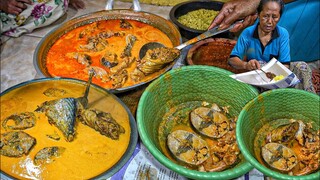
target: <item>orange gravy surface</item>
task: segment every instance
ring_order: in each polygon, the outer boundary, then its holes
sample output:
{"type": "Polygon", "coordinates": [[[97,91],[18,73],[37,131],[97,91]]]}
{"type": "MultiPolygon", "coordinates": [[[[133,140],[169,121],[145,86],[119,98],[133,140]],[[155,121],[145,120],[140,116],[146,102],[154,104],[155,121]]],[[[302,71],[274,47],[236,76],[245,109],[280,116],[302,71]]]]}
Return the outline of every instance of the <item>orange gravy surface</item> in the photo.
{"type": "MultiPolygon", "coordinates": [[[[71,142],[67,142],[60,131],[54,125],[50,125],[47,118],[44,113],[35,113],[37,120],[35,126],[23,131],[36,138],[36,144],[31,150],[28,155],[24,155],[19,158],[9,157],[1,155],[1,171],[17,179],[89,179],[101,174],[109,169],[118,162],[125,152],[129,144],[131,132],[128,113],[124,107],[110,95],[98,89],[91,87],[89,95],[89,108],[94,108],[106,112],[110,112],[113,118],[125,129],[125,133],[120,135],[119,140],[113,140],[103,135],[91,128],[76,121],[76,132],[75,139],[71,142]],[[34,156],[42,148],[51,146],[61,146],[66,148],[62,155],[54,160],[52,163],[36,166],[33,162],[34,156]],[[55,132],[60,136],[60,140],[56,141],[47,137],[55,132]]],[[[49,88],[57,88],[66,90],[68,92],[62,97],[79,97],[84,93],[85,86],[77,83],[57,82],[52,81],[50,82],[44,82],[33,84],[18,88],[8,93],[1,96],[1,123],[7,117],[15,113],[27,112],[33,112],[41,104],[45,101],[56,99],[58,97],[47,97],[42,93],[49,88]]],[[[5,130],[1,125],[1,134],[12,130],[5,130]]]]}
{"type": "MultiPolygon", "coordinates": [[[[121,88],[133,85],[150,80],[164,72],[164,69],[142,78],[140,82],[133,81],[130,77],[131,72],[136,68],[137,64],[136,60],[138,60],[139,51],[143,45],[149,42],[157,42],[161,43],[167,47],[174,47],[168,36],[160,30],[148,24],[133,20],[125,20],[133,26],[130,29],[120,28],[120,20],[101,20],[103,21],[94,22],[74,29],[68,32],[55,42],[47,54],[46,65],[49,74],[54,77],[66,77],[84,80],[88,80],[88,73],[85,65],[78,62],[73,58],[65,56],[67,53],[78,52],[85,53],[91,57],[92,62],[91,66],[95,66],[103,69],[108,73],[110,73],[110,68],[102,65],[100,61],[103,56],[108,52],[116,53],[120,64],[124,60],[120,57],[126,46],[126,39],[127,35],[133,35],[138,39],[135,41],[131,51],[131,56],[137,58],[126,69],[128,72],[128,78],[121,88]],[[124,32],[125,36],[114,36],[105,39],[107,43],[106,47],[100,51],[89,51],[80,47],[87,44],[88,37],[92,37],[102,32],[124,32]],[[91,35],[87,35],[83,38],[79,38],[79,34],[84,32],[89,31],[91,35]]],[[[113,89],[112,81],[104,81],[98,78],[94,77],[92,82],[102,87],[109,89],[113,89]]]]}

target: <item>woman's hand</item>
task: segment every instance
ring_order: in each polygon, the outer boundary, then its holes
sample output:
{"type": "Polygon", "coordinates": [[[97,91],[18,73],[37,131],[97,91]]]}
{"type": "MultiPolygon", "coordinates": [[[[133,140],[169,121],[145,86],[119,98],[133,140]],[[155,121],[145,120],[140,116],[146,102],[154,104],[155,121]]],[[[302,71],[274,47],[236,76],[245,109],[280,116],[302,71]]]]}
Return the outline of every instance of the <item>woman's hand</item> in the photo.
{"type": "Polygon", "coordinates": [[[215,18],[211,24],[208,29],[210,29],[218,25],[220,29],[225,29],[227,28],[238,19],[242,19],[245,20],[241,23],[237,23],[234,28],[233,28],[229,31],[233,32],[236,32],[254,23],[258,15],[257,16],[256,10],[260,2],[260,0],[233,0],[225,3],[223,7],[215,18]]]}
{"type": "Polygon", "coordinates": [[[32,1],[30,0],[0,0],[0,10],[5,12],[6,13],[11,14],[18,15],[24,10],[28,7],[27,6],[26,4],[32,5],[32,1]]]}
{"type": "Polygon", "coordinates": [[[251,59],[251,60],[247,62],[242,60],[238,57],[232,57],[228,60],[228,64],[235,68],[236,69],[244,69],[249,71],[251,70],[260,69],[260,63],[255,59],[251,59]]]}
{"type": "Polygon", "coordinates": [[[251,70],[261,69],[260,68],[260,63],[255,59],[251,59],[250,61],[246,62],[245,61],[244,68],[245,69],[250,71],[251,70]]]}

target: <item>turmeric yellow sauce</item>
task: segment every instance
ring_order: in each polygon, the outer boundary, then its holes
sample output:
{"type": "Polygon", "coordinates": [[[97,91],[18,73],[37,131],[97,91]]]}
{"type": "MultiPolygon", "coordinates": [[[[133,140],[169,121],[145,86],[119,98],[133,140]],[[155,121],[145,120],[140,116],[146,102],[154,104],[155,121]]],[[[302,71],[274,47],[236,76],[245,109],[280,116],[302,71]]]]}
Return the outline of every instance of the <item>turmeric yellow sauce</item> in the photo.
{"type": "MultiPolygon", "coordinates": [[[[55,42],[49,51],[46,58],[46,66],[49,74],[54,77],[66,77],[84,80],[88,80],[88,74],[86,65],[80,63],[72,57],[65,55],[68,53],[78,52],[88,54],[91,58],[92,62],[91,66],[99,67],[106,71],[111,77],[110,68],[102,65],[101,63],[101,59],[105,54],[110,52],[116,54],[120,65],[124,60],[121,55],[126,47],[126,39],[128,35],[132,35],[136,37],[136,39],[131,50],[131,57],[137,59],[124,69],[126,69],[129,77],[122,86],[122,88],[130,86],[153,79],[163,73],[165,69],[158,71],[143,78],[138,82],[133,81],[130,77],[131,72],[136,68],[140,50],[143,45],[149,42],[158,42],[168,47],[174,47],[168,36],[160,30],[148,24],[133,20],[125,20],[131,24],[132,28],[120,28],[120,20],[101,20],[103,21],[94,22],[74,29],[68,32],[55,42]],[[100,33],[107,33],[105,32],[119,33],[123,34],[119,36],[113,36],[103,39],[107,41],[107,45],[99,50],[93,51],[89,51],[82,47],[88,44],[88,38],[97,36],[100,33]]],[[[111,81],[106,81],[96,77],[94,77],[92,82],[102,87],[109,89],[115,89],[111,81]]]]}
{"type": "MultiPolygon", "coordinates": [[[[89,95],[89,108],[94,108],[102,111],[111,113],[112,117],[125,129],[125,133],[120,135],[119,140],[113,140],[103,135],[91,128],[77,121],[75,139],[71,142],[67,142],[60,131],[54,125],[50,125],[46,116],[42,113],[35,113],[37,120],[35,126],[23,131],[36,138],[36,144],[31,150],[28,155],[24,155],[19,158],[5,156],[1,155],[1,171],[17,179],[88,179],[99,175],[106,171],[116,164],[124,154],[129,145],[131,128],[130,130],[129,116],[125,108],[115,99],[107,93],[96,88],[91,87],[89,95]],[[59,146],[66,148],[61,156],[56,158],[52,163],[36,166],[33,161],[35,155],[42,147],[59,146]],[[47,135],[54,134],[55,131],[60,137],[58,141],[48,138],[47,135]]],[[[78,97],[82,96],[85,89],[84,84],[65,81],[46,81],[27,85],[13,90],[1,96],[1,123],[7,117],[15,113],[32,112],[41,104],[45,101],[67,97],[78,97]],[[42,93],[49,88],[57,88],[66,90],[66,94],[61,97],[47,97],[42,93]]],[[[8,132],[13,130],[5,130],[1,125],[1,134],[8,132]]]]}

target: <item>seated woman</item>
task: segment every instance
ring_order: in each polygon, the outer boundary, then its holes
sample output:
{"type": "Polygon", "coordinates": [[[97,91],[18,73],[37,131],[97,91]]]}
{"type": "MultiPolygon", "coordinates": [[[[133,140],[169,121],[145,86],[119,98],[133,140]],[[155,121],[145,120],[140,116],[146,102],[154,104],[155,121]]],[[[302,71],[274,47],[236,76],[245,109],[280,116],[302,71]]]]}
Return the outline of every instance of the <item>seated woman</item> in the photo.
{"type": "Polygon", "coordinates": [[[81,9],[85,8],[85,3],[81,0],[0,0],[0,14],[1,18],[0,25],[0,34],[2,34],[13,37],[18,37],[25,33],[30,33],[37,28],[46,26],[54,22],[66,13],[69,4],[76,9],[81,9]]]}
{"type": "Polygon", "coordinates": [[[257,10],[259,22],[243,30],[235,46],[230,55],[229,64],[235,68],[238,69],[252,70],[259,69],[273,58],[275,58],[291,70],[300,79],[301,83],[297,84],[294,88],[303,89],[315,93],[311,78],[311,71],[309,67],[306,63],[301,61],[297,62],[290,62],[290,55],[289,34],[286,29],[278,25],[278,23],[283,12],[284,4],[282,0],[261,0],[257,10]],[[244,61],[245,57],[247,61],[244,61]]]}

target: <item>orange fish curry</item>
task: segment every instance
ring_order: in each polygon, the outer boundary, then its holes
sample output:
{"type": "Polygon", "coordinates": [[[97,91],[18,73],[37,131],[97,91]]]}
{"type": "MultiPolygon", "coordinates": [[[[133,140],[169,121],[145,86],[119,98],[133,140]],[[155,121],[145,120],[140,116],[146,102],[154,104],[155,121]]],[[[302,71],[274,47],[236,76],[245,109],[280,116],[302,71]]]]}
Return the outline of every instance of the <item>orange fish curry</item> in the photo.
{"type": "Polygon", "coordinates": [[[50,75],[54,77],[66,77],[84,80],[88,80],[88,70],[93,68],[95,72],[93,79],[93,83],[105,88],[110,89],[124,88],[130,86],[153,79],[163,73],[164,69],[138,78],[134,75],[134,71],[139,63],[139,51],[144,44],[151,42],[158,42],[169,48],[174,46],[167,35],[158,29],[148,24],[133,20],[118,20],[104,20],[91,23],[74,29],[68,32],[55,42],[49,51],[46,58],[46,66],[50,75]]]}

